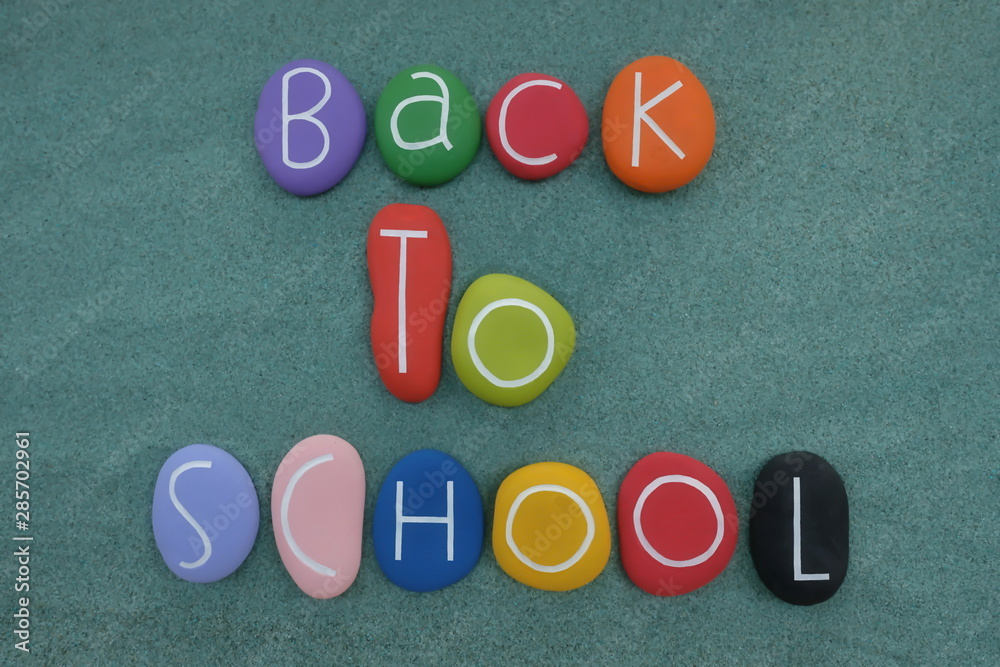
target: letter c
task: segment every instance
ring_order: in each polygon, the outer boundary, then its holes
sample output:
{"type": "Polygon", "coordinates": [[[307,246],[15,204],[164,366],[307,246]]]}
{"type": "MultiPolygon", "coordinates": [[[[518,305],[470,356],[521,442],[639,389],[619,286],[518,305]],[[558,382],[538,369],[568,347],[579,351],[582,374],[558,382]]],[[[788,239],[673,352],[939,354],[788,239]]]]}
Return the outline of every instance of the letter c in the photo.
{"type": "Polygon", "coordinates": [[[558,156],[554,153],[541,157],[530,157],[522,155],[511,146],[508,139],[506,127],[506,122],[509,105],[515,96],[527,88],[535,86],[546,86],[561,90],[562,84],[558,82],[541,79],[535,79],[521,84],[514,88],[504,99],[501,106],[498,125],[501,143],[505,151],[516,160],[527,165],[544,165],[556,160],[558,156]]]}

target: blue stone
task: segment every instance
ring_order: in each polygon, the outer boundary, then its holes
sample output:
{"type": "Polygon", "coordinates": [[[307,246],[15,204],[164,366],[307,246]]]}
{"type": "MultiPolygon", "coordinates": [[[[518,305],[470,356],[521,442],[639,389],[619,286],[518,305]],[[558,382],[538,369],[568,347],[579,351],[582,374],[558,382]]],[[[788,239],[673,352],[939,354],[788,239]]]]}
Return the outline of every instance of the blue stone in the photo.
{"type": "Polygon", "coordinates": [[[376,559],[384,574],[395,584],[405,589],[420,592],[437,590],[458,582],[473,570],[482,552],[484,537],[484,514],[481,496],[473,479],[461,464],[451,456],[433,449],[414,451],[398,462],[388,475],[379,492],[374,511],[373,536],[376,559]]]}
{"type": "Polygon", "coordinates": [[[153,496],[152,523],[156,544],[168,568],[181,579],[199,583],[213,582],[228,576],[240,566],[252,548],[259,528],[259,502],[253,482],[245,469],[232,455],[214,446],[196,444],[182,448],[169,457],[159,472],[153,496]]]}

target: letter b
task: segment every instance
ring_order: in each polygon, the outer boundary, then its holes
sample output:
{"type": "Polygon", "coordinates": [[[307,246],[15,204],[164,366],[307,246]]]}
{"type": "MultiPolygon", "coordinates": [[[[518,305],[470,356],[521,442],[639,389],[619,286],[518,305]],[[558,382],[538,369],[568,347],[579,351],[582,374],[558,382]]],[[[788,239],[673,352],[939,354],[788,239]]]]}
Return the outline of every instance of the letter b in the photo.
{"type": "Polygon", "coordinates": [[[330,136],[327,127],[315,118],[315,114],[321,110],[330,98],[332,93],[331,83],[325,74],[311,67],[299,67],[286,72],[282,78],[282,159],[285,165],[293,169],[308,169],[317,165],[325,159],[330,149],[330,136]],[[317,127],[323,136],[323,147],[317,156],[306,162],[295,161],[290,158],[289,151],[289,133],[291,122],[296,120],[305,121],[311,123],[317,127]],[[314,75],[322,80],[325,92],[321,100],[312,107],[306,111],[293,114],[289,114],[289,92],[291,80],[295,75],[307,73],[314,75]]]}

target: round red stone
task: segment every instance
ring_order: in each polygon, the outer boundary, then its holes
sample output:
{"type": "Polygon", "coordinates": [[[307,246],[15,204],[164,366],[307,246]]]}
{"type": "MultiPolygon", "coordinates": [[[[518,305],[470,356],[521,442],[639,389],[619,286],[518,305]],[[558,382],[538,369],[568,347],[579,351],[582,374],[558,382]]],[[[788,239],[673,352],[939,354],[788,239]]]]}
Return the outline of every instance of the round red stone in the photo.
{"type": "Polygon", "coordinates": [[[557,78],[541,74],[527,73],[515,77],[506,83],[491,101],[486,114],[486,131],[491,148],[503,166],[514,175],[529,180],[543,179],[558,173],[570,165],[582,151],[586,143],[589,131],[586,110],[575,92],[566,84],[557,78]]]}
{"type": "Polygon", "coordinates": [[[735,549],[738,532],[738,519],[733,498],[725,482],[708,466],[693,458],[677,453],[658,452],[640,459],[627,474],[619,490],[618,521],[621,556],[627,575],[638,587],[651,594],[665,596],[685,594],[706,585],[726,568],[735,549]]]}

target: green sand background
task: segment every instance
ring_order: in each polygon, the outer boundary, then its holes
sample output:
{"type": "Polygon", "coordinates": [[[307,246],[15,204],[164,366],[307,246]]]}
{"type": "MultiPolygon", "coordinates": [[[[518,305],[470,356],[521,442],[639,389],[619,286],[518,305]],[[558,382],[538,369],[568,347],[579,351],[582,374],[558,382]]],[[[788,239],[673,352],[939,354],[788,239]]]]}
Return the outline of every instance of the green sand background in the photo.
{"type": "MultiPolygon", "coordinates": [[[[443,9],[416,2],[299,4],[222,0],[195,8],[142,1],[89,3],[52,1],[3,3],[0,117],[2,168],[2,426],[0,539],[12,538],[14,432],[32,433],[32,654],[46,662],[515,662],[839,663],[994,662],[1000,649],[998,386],[998,3],[763,3],[747,0],[700,3],[504,3],[443,9]],[[300,439],[318,433],[335,433],[357,446],[369,474],[367,530],[376,491],[393,463],[415,448],[438,447],[460,458],[480,485],[489,513],[501,479],[522,465],[542,460],[568,461],[593,475],[613,512],[618,486],[631,464],[650,451],[677,450],[709,463],[730,484],[745,524],[755,474],[770,456],[801,447],[822,454],[843,473],[853,511],[849,578],[835,599],[812,609],[789,606],[770,595],[754,574],[744,530],[730,567],[708,587],[673,600],[646,595],[628,581],[616,552],[598,580],[569,595],[535,591],[505,576],[488,547],[470,577],[432,595],[405,593],[380,574],[367,531],[360,576],[342,598],[318,602],[300,593],[280,564],[269,516],[271,480],[280,458],[300,439]],[[382,163],[371,132],[358,166],[333,192],[307,200],[285,194],[268,179],[251,141],[259,89],[276,68],[302,56],[330,61],[356,84],[371,119],[379,90],[400,69],[426,61],[446,66],[467,84],[484,112],[492,93],[518,72],[537,71],[561,77],[578,91],[591,117],[591,141],[577,164],[554,179],[526,184],[505,173],[485,144],[468,170],[446,186],[424,190],[400,182],[382,163]],[[494,408],[464,390],[448,360],[440,388],[426,404],[406,405],[391,397],[378,380],[366,337],[371,304],[364,258],[365,231],[376,210],[391,202],[425,203],[439,212],[452,236],[455,271],[451,319],[459,296],[474,279],[491,271],[520,275],[555,295],[577,319],[579,346],[566,371],[540,399],[520,409],[494,408]],[[644,196],[621,185],[605,166],[597,134],[603,95],[622,66],[650,53],[672,55],[689,65],[712,94],[719,125],[715,155],[700,178],[672,195],[644,196]],[[258,541],[241,570],[217,584],[193,586],[168,573],[153,542],[149,511],[156,473],[170,452],[190,443],[211,443],[232,452],[249,469],[265,509],[258,541]]],[[[14,557],[0,548],[2,661],[21,656],[12,647],[14,557]]]]}

